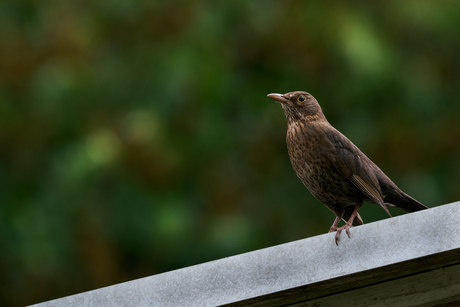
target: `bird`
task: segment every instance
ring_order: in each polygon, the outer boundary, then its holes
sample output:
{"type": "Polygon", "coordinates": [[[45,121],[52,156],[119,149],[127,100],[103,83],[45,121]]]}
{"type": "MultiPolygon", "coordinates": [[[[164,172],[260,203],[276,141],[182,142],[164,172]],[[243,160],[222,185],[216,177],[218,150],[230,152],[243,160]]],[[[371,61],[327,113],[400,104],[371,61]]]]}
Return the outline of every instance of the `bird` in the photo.
{"type": "Polygon", "coordinates": [[[338,246],[340,234],[344,229],[350,239],[350,227],[365,224],[358,212],[364,202],[378,204],[391,217],[387,206],[396,207],[411,212],[428,209],[428,207],[402,191],[388,176],[355,145],[345,136],[331,125],[326,118],[317,100],[309,93],[302,91],[296,91],[283,94],[272,93],[267,96],[280,103],[287,119],[287,128],[286,143],[292,167],[299,178],[312,195],[334,213],[336,217],[328,232],[336,231],[334,243],[338,246]],[[343,219],[345,224],[339,228],[339,222],[343,219]]]}

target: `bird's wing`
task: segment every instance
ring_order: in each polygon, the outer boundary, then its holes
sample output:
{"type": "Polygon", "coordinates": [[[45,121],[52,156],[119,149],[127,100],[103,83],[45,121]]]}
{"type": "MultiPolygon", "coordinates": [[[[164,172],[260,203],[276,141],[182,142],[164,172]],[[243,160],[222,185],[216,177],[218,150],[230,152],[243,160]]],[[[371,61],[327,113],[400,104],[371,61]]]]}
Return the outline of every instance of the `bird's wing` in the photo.
{"type": "Polygon", "coordinates": [[[384,203],[382,193],[379,182],[366,156],[347,138],[335,129],[329,129],[325,131],[327,137],[331,141],[335,148],[334,162],[333,163],[335,167],[343,176],[349,180],[361,191],[373,201],[378,204],[391,216],[391,215],[384,203]]]}

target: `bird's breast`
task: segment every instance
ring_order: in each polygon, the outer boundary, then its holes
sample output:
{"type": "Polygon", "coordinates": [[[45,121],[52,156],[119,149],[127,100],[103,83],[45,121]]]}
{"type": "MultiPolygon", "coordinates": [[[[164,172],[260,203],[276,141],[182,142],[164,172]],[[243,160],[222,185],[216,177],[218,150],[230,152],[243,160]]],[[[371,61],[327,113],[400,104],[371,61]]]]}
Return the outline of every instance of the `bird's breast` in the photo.
{"type": "Polygon", "coordinates": [[[287,146],[292,166],[297,175],[309,190],[318,189],[318,178],[320,178],[328,175],[330,171],[327,161],[332,149],[330,142],[327,142],[321,130],[317,127],[306,124],[298,123],[289,126],[287,133],[287,146]]]}
{"type": "Polygon", "coordinates": [[[315,138],[302,133],[297,127],[293,127],[288,130],[287,139],[287,146],[292,166],[299,178],[303,181],[308,180],[315,172],[315,162],[316,158],[315,149],[316,145],[315,138]]]}

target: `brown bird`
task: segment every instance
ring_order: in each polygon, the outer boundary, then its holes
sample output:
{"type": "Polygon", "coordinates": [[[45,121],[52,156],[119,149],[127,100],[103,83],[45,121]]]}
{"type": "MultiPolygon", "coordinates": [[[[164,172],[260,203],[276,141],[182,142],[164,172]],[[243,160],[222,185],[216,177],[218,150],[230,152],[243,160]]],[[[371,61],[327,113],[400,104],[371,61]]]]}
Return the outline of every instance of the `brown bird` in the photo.
{"type": "Polygon", "coordinates": [[[318,102],[310,93],[299,91],[283,94],[271,94],[267,96],[279,102],[284,110],[288,124],[287,137],[286,141],[291,163],[297,175],[313,196],[321,202],[337,216],[328,232],[336,230],[335,241],[338,246],[340,232],[344,229],[350,238],[349,227],[363,225],[363,220],[357,212],[364,202],[378,204],[391,216],[386,206],[396,206],[408,212],[412,212],[429,208],[405,193],[399,188],[354,144],[327,121],[318,102]],[[341,219],[345,221],[345,225],[337,227],[341,219]]]}

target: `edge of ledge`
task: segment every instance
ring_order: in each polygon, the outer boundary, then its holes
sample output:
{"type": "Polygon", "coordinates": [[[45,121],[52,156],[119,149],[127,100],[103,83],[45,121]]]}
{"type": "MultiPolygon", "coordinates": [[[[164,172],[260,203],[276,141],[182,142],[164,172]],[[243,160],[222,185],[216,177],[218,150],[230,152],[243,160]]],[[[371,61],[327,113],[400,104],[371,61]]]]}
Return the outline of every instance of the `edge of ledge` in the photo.
{"type": "Polygon", "coordinates": [[[460,249],[460,229],[457,224],[460,219],[460,202],[456,202],[367,224],[350,229],[351,240],[343,232],[338,246],[335,245],[334,233],[329,233],[254,251],[127,282],[33,305],[37,307],[72,306],[204,306],[228,305],[257,298],[270,298],[272,294],[295,289],[301,287],[317,285],[338,278],[345,284],[347,278],[356,278],[357,274],[401,264],[406,267],[405,274],[425,269],[420,261],[432,257],[438,257],[442,253],[458,257],[460,249]],[[415,265],[407,266],[413,260],[415,265]]]}

